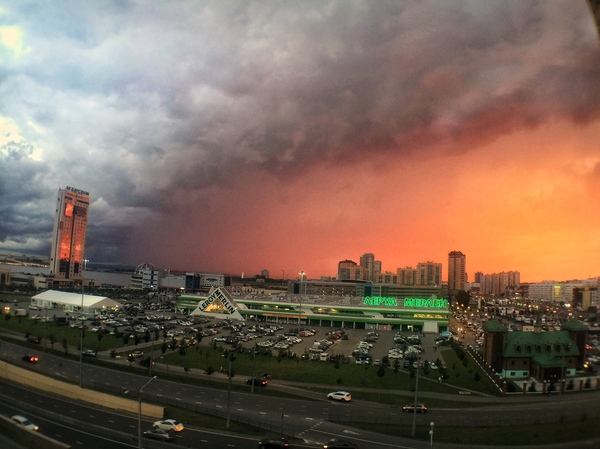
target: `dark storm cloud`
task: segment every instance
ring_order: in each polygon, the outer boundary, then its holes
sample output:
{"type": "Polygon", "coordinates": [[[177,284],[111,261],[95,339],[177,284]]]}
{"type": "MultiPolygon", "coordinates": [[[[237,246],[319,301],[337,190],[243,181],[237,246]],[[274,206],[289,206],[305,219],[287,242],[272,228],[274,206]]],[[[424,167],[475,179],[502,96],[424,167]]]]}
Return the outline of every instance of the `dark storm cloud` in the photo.
{"type": "Polygon", "coordinates": [[[52,221],[48,222],[47,200],[51,193],[40,187],[39,183],[43,181],[43,173],[39,172],[39,167],[28,158],[34,151],[29,145],[15,142],[8,142],[2,148],[2,154],[0,166],[0,242],[10,241],[13,247],[35,250],[43,250],[48,248],[46,236],[52,229],[52,221]]]}
{"type": "Polygon", "coordinates": [[[92,229],[89,245],[104,256],[114,255],[138,222],[174,209],[187,201],[179,196],[226,184],[231,176],[248,171],[276,173],[284,180],[322,164],[350,164],[379,155],[429,155],[440,144],[456,143],[456,153],[472,151],[477,145],[522,127],[533,127],[552,118],[566,116],[582,124],[598,116],[600,101],[600,58],[587,7],[569,2],[454,1],[416,2],[378,1],[239,2],[140,2],[130,1],[5,3],[1,25],[23,29],[23,54],[16,57],[5,51],[0,88],[0,114],[14,122],[31,154],[15,153],[9,143],[0,147],[2,194],[0,244],[30,238],[47,241],[52,226],[54,191],[69,184],[91,192],[96,221],[119,230],[116,244],[92,229]]]}

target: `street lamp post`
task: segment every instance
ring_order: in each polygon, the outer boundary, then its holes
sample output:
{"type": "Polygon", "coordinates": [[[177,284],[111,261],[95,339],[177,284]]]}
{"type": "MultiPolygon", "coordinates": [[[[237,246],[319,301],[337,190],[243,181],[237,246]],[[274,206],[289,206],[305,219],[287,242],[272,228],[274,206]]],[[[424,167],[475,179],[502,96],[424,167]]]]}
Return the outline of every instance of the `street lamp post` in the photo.
{"type": "MultiPolygon", "coordinates": [[[[79,347],[80,355],[80,364],[79,362],[80,368],[79,372],[80,384],[80,388],[83,388],[83,377],[82,373],[83,357],[83,342],[84,328],[82,320],[79,319],[79,315],[76,320],[79,321],[80,331],[80,349],[79,347]]],[[[84,259],[82,264],[83,268],[81,274],[82,272],[82,292],[81,301],[80,316],[83,314],[84,300],[84,286],[85,268],[87,260],[88,259],[84,259]]]]}
{"type": "Polygon", "coordinates": [[[434,430],[433,432],[434,425],[434,421],[430,422],[430,429],[429,433],[430,437],[430,448],[434,447],[433,446],[433,438],[434,430]]]}
{"type": "Polygon", "coordinates": [[[138,449],[142,449],[142,437],[141,439],[142,434],[141,427],[142,405],[142,395],[143,389],[158,376],[154,376],[140,388],[138,395],[138,449]]]}
{"type": "MultiPolygon", "coordinates": [[[[300,287],[299,291],[300,295],[300,304],[298,318],[298,326],[302,325],[301,324],[302,304],[302,283],[304,279],[305,275],[305,273],[306,272],[302,271],[298,274],[300,274],[300,287]]],[[[306,284],[305,286],[305,292],[306,290],[306,284]]]]}
{"type": "MultiPolygon", "coordinates": [[[[228,382],[227,405],[227,413],[226,426],[229,430],[230,424],[230,415],[231,393],[232,371],[232,360],[233,354],[229,353],[228,356],[228,382]]],[[[252,383],[253,385],[254,380],[253,378],[252,383]]]]}
{"type": "Polygon", "coordinates": [[[416,375],[415,391],[413,407],[413,415],[412,432],[412,436],[415,436],[416,428],[416,423],[417,405],[418,387],[419,373],[420,361],[421,359],[420,354],[417,360],[416,375]]]}

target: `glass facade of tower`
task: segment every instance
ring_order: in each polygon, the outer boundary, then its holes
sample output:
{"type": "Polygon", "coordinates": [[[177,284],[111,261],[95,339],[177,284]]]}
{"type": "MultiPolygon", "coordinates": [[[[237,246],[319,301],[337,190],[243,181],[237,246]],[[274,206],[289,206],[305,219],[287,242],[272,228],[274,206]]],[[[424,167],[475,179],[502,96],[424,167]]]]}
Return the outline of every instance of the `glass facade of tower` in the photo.
{"type": "Polygon", "coordinates": [[[84,264],[84,253],[89,204],[89,193],[78,189],[68,187],[63,190],[59,188],[53,234],[51,254],[51,276],[58,279],[82,279],[84,264]]]}

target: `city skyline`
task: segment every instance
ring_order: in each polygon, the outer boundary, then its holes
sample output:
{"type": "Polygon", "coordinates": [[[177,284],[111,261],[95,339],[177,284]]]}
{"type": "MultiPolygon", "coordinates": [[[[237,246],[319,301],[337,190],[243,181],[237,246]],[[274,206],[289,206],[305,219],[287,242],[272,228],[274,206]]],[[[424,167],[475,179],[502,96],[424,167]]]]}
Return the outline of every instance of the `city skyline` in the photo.
{"type": "Polygon", "coordinates": [[[447,254],[456,248],[468,256],[466,273],[519,270],[522,282],[598,277],[600,172],[600,40],[586,1],[475,2],[467,0],[368,3],[361,1],[253,2],[127,3],[0,1],[0,56],[2,63],[0,118],[0,249],[4,251],[50,256],[56,189],[74,185],[91,194],[84,256],[92,262],[136,265],[147,262],[174,270],[256,275],[266,268],[274,278],[335,276],[339,261],[373,252],[386,272],[427,260],[447,264],[447,254]]]}

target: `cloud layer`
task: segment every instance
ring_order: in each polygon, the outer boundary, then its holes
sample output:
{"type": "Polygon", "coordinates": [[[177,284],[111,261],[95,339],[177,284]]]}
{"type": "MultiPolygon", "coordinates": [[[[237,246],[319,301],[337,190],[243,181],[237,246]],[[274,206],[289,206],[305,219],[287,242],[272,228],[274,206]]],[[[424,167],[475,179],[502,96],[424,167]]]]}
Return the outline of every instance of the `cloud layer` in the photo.
{"type": "Polygon", "coordinates": [[[586,2],[486,1],[415,2],[313,1],[216,2],[116,1],[83,2],[5,1],[0,10],[0,249],[49,254],[56,190],[68,185],[90,191],[92,202],[86,255],[90,260],[136,264],[147,261],[166,268],[255,274],[266,267],[273,277],[295,277],[301,269],[313,277],[336,274],[337,261],[373,251],[387,270],[429,259],[445,263],[449,250],[465,251],[469,272],[519,270],[525,280],[600,275],[592,254],[600,248],[592,223],[600,218],[593,205],[599,194],[600,46],[586,2]]]}

